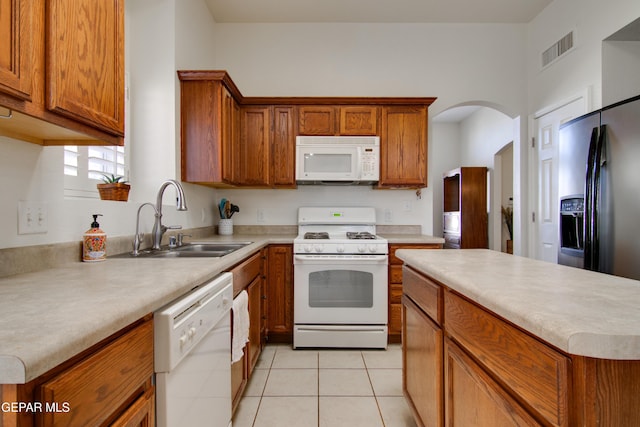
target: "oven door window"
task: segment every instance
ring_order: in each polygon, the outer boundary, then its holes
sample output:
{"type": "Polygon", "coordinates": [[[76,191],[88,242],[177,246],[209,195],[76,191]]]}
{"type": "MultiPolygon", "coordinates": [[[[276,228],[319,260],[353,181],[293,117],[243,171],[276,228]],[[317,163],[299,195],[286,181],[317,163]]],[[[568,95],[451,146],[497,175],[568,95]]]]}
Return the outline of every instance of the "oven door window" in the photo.
{"type": "Polygon", "coordinates": [[[325,270],[309,273],[308,279],[309,283],[309,307],[320,308],[334,307],[335,308],[373,308],[374,280],[373,273],[351,270],[325,270]]]}

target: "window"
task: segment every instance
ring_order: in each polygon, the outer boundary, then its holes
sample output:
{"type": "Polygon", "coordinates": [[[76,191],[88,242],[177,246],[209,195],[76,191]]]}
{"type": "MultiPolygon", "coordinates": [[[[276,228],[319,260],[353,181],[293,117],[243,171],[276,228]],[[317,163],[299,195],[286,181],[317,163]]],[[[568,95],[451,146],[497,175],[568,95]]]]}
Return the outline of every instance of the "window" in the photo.
{"type": "Polygon", "coordinates": [[[126,176],[125,169],[125,152],[124,147],[114,146],[64,146],[64,192],[66,197],[89,198],[99,198],[96,185],[102,181],[103,174],[126,176]]]}

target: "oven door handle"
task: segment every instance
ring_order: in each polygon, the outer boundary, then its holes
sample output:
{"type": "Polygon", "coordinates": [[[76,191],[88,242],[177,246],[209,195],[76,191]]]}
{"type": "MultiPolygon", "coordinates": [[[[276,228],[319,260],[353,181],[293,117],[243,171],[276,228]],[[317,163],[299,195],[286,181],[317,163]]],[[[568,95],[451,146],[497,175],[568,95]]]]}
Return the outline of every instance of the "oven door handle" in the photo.
{"type": "Polygon", "coordinates": [[[379,254],[373,255],[314,255],[296,254],[294,257],[294,264],[332,264],[337,265],[354,264],[358,265],[367,264],[387,264],[388,260],[388,255],[379,254]]]}

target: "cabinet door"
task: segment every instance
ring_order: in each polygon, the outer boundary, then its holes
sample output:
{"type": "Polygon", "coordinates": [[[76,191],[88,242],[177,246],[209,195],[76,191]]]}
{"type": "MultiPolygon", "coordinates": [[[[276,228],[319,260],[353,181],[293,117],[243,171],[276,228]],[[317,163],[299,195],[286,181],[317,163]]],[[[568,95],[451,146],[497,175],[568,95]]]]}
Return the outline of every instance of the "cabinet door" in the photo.
{"type": "Polygon", "coordinates": [[[273,245],[269,247],[268,258],[269,265],[267,283],[267,303],[268,307],[267,320],[267,331],[270,342],[292,342],[293,332],[293,250],[292,245],[273,245]]]}
{"type": "Polygon", "coordinates": [[[250,322],[249,335],[249,341],[247,345],[248,353],[248,375],[250,376],[258,360],[261,350],[261,322],[262,312],[261,308],[262,302],[262,276],[260,275],[254,279],[247,289],[248,297],[249,321],[250,322]]]}
{"type": "Polygon", "coordinates": [[[46,9],[46,84],[47,90],[46,105],[48,109],[120,136],[124,135],[124,0],[49,0],[46,9]]]}
{"type": "Polygon", "coordinates": [[[95,353],[43,384],[40,389],[42,400],[60,406],[60,411],[51,411],[37,414],[39,425],[48,426],[56,425],[75,426],[101,425],[112,418],[116,409],[125,407],[140,390],[148,387],[153,373],[153,321],[146,322],[125,334],[95,353]],[[63,403],[67,403],[71,411],[64,412],[63,403]]]}
{"type": "Polygon", "coordinates": [[[109,427],[155,427],[155,397],[154,388],[151,387],[141,396],[115,421],[109,427]]]}
{"type": "Polygon", "coordinates": [[[381,157],[379,187],[407,187],[418,188],[427,186],[427,107],[400,106],[382,107],[381,157]]]}
{"type": "Polygon", "coordinates": [[[294,107],[274,107],[274,126],[272,146],[271,179],[272,186],[286,188],[295,188],[296,184],[295,179],[295,112],[294,107]]]}
{"type": "Polygon", "coordinates": [[[336,120],[336,108],[332,106],[302,106],[298,108],[298,118],[299,122],[298,133],[300,135],[336,135],[336,130],[335,124],[336,120]]]}
{"type": "Polygon", "coordinates": [[[0,44],[0,90],[6,93],[24,100],[31,100],[32,82],[33,71],[32,66],[32,40],[34,36],[35,20],[33,0],[0,0],[0,40],[3,40],[0,44]]]}
{"type": "Polygon", "coordinates": [[[443,426],[444,417],[443,410],[443,381],[442,377],[443,363],[443,331],[406,296],[402,298],[403,304],[403,390],[408,401],[418,419],[418,425],[428,426],[443,426]]]}
{"type": "Polygon", "coordinates": [[[532,417],[468,356],[454,343],[447,338],[445,352],[445,399],[446,427],[456,426],[497,427],[528,426],[542,426],[532,417]]]}
{"type": "Polygon", "coordinates": [[[378,107],[366,106],[351,106],[349,107],[340,107],[340,127],[339,125],[340,135],[351,135],[355,136],[364,135],[378,135],[378,107]]]}
{"type": "Polygon", "coordinates": [[[238,173],[234,180],[236,184],[248,186],[270,186],[270,169],[271,157],[270,153],[271,149],[270,138],[270,114],[269,107],[242,107],[240,110],[241,135],[238,147],[238,156],[239,160],[238,173]]]}
{"type": "MultiPolygon", "coordinates": [[[[239,175],[240,171],[240,149],[239,145],[240,135],[240,108],[237,102],[230,92],[222,85],[221,92],[222,97],[220,106],[221,112],[221,123],[219,131],[220,138],[217,142],[220,146],[222,158],[222,181],[226,183],[234,183],[240,179],[239,175]]],[[[218,165],[213,164],[207,166],[212,169],[220,167],[218,165]]]]}

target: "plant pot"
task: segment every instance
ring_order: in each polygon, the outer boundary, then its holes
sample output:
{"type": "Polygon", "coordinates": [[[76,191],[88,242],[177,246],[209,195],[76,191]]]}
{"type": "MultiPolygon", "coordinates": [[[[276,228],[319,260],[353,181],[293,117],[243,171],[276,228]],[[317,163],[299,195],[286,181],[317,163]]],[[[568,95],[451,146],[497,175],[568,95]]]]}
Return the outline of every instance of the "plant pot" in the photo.
{"type": "Polygon", "coordinates": [[[506,240],[506,252],[509,254],[513,254],[513,241],[511,240],[506,240]]]}
{"type": "Polygon", "coordinates": [[[126,201],[128,200],[128,196],[130,189],[130,184],[120,183],[106,183],[102,184],[96,184],[100,195],[101,200],[126,201]]]}

